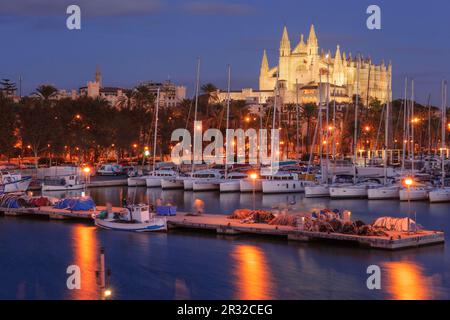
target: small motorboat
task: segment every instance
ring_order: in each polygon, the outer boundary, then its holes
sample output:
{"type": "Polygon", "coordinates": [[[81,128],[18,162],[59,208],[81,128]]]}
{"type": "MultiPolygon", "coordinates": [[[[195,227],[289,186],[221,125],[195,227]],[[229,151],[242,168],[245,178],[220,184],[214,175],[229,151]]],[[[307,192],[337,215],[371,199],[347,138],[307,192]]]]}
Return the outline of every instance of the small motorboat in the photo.
{"type": "Polygon", "coordinates": [[[81,180],[79,176],[75,175],[64,175],[66,176],[52,177],[46,177],[43,182],[41,186],[43,192],[48,191],[61,191],[80,190],[85,188],[85,183],[81,180]]]}
{"type": "Polygon", "coordinates": [[[318,185],[306,186],[305,187],[305,197],[308,198],[328,197],[330,196],[330,186],[326,184],[316,184],[318,185]]]}
{"type": "Polygon", "coordinates": [[[151,213],[148,205],[142,204],[135,205],[127,205],[121,213],[104,211],[98,214],[94,214],[93,217],[96,226],[106,229],[113,230],[122,231],[145,232],[167,231],[167,220],[164,218],[156,217],[151,213]]]}
{"type": "Polygon", "coordinates": [[[450,189],[449,187],[446,187],[442,188],[438,188],[433,190],[429,192],[429,199],[431,203],[448,202],[450,202],[450,189]]]}
{"type": "Polygon", "coordinates": [[[17,173],[4,172],[0,171],[0,193],[5,193],[24,192],[27,190],[31,182],[32,178],[28,176],[22,177],[22,175],[17,173]]]}
{"type": "Polygon", "coordinates": [[[390,186],[383,186],[369,189],[368,192],[368,199],[370,200],[374,200],[395,199],[399,199],[400,187],[399,185],[392,185],[390,186]]]}

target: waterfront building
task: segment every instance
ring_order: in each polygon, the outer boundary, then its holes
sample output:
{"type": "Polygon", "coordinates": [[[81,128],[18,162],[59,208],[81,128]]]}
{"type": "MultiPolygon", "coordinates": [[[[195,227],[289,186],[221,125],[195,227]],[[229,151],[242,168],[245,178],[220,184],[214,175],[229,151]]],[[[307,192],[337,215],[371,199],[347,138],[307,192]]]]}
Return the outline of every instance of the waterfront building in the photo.
{"type": "MultiPolygon", "coordinates": [[[[266,50],[264,50],[260,67],[259,84],[259,91],[248,88],[231,92],[231,98],[235,100],[244,100],[251,104],[266,104],[274,97],[276,84],[278,79],[279,98],[283,104],[297,103],[297,95],[300,103],[317,103],[319,99],[319,88],[323,86],[321,91],[322,95],[321,100],[325,102],[328,88],[330,99],[343,104],[351,102],[356,92],[358,78],[359,80],[358,92],[363,105],[375,99],[384,104],[391,94],[388,90],[392,81],[392,63],[387,64],[383,61],[379,64],[374,64],[370,58],[361,57],[353,57],[351,53],[342,52],[338,44],[333,56],[330,50],[326,53],[319,48],[319,43],[314,26],[312,24],[307,41],[302,34],[299,43],[292,48],[287,28],[284,27],[279,47],[278,64],[274,66],[270,66],[266,50]],[[359,68],[359,75],[356,74],[359,68]]],[[[224,90],[218,93],[220,100],[225,100],[228,96],[224,90]]]]}

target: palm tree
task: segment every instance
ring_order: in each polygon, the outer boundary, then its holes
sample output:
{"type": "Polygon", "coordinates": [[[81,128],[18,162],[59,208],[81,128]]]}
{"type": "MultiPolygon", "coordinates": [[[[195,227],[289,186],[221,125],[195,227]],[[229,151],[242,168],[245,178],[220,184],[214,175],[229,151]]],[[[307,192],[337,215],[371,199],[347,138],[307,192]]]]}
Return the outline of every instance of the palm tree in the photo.
{"type": "Polygon", "coordinates": [[[209,105],[211,104],[215,104],[219,102],[218,92],[218,88],[213,84],[212,83],[208,83],[201,86],[201,91],[202,91],[206,101],[204,101],[205,105],[205,115],[208,120],[209,114],[209,105]]]}
{"type": "Polygon", "coordinates": [[[58,89],[55,87],[51,85],[49,85],[44,84],[39,86],[34,94],[45,101],[47,101],[52,97],[58,92],[58,89]]]}
{"type": "Polygon", "coordinates": [[[306,154],[309,154],[311,141],[310,134],[311,122],[316,116],[317,112],[317,108],[316,104],[308,103],[303,106],[302,111],[302,118],[305,119],[306,125],[306,141],[305,145],[306,149],[306,154]]]}

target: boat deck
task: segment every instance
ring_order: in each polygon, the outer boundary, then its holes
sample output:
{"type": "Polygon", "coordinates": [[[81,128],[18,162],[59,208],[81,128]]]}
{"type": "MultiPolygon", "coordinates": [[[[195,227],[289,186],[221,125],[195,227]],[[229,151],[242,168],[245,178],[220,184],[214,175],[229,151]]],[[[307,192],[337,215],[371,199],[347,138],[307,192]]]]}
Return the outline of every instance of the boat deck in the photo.
{"type": "MultiPolygon", "coordinates": [[[[366,247],[379,249],[394,250],[417,247],[427,245],[445,243],[445,238],[444,232],[438,231],[424,230],[417,233],[408,234],[404,232],[387,231],[387,236],[363,236],[333,233],[314,232],[301,230],[295,227],[289,226],[280,226],[258,223],[243,223],[239,220],[229,219],[226,215],[212,214],[193,215],[188,213],[178,212],[176,216],[168,216],[167,219],[169,229],[179,228],[188,229],[195,231],[210,231],[218,234],[233,235],[256,235],[263,236],[278,237],[293,241],[311,241],[324,240],[335,243],[348,243],[366,247]]],[[[30,208],[11,209],[5,208],[0,208],[0,212],[7,216],[43,216],[52,219],[86,219],[90,220],[92,214],[106,209],[106,206],[97,206],[95,211],[73,211],[62,209],[56,209],[52,207],[30,208]]],[[[113,212],[119,212],[123,210],[122,208],[112,207],[113,212]]]]}

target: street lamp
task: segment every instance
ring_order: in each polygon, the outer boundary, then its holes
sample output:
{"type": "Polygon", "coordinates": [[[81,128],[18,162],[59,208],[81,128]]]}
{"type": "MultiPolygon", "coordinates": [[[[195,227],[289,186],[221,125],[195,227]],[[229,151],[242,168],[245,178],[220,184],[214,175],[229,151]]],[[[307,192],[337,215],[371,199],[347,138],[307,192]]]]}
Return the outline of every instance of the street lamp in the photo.
{"type": "Polygon", "coordinates": [[[85,192],[86,194],[87,185],[90,179],[90,174],[91,170],[90,167],[84,167],[82,170],[85,175],[84,194],[85,192]]]}
{"type": "Polygon", "coordinates": [[[253,211],[255,211],[255,193],[256,185],[255,187],[256,181],[256,180],[258,177],[259,176],[255,173],[251,173],[250,176],[251,180],[252,178],[253,188],[253,199],[252,197],[253,203],[253,211]]]}
{"type": "Polygon", "coordinates": [[[414,184],[414,180],[410,177],[409,177],[404,180],[404,184],[405,184],[407,188],[408,200],[408,224],[407,229],[408,235],[410,232],[410,218],[411,208],[410,191],[410,187],[414,184]]]}

